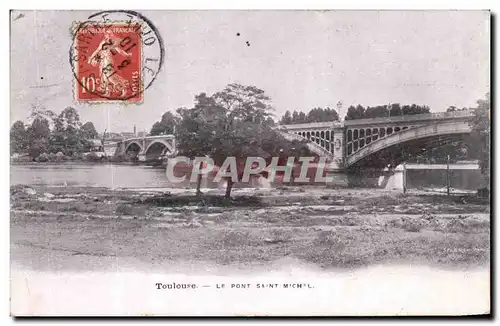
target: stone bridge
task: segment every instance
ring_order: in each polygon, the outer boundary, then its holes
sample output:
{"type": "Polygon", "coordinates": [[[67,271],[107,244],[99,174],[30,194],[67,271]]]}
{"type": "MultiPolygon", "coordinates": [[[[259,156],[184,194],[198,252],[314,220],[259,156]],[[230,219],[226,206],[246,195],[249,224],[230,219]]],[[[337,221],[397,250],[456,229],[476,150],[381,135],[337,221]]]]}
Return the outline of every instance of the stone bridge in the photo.
{"type": "Polygon", "coordinates": [[[176,154],[176,144],[174,135],[159,135],[157,136],[135,137],[116,141],[114,142],[105,142],[104,148],[107,155],[111,156],[116,155],[125,155],[131,157],[137,157],[139,161],[147,161],[160,159],[176,154]]]}
{"type": "Polygon", "coordinates": [[[339,172],[349,170],[372,168],[379,171],[388,166],[396,166],[407,157],[424,149],[440,146],[448,142],[460,139],[471,132],[470,121],[474,114],[473,110],[399,116],[382,118],[351,120],[343,122],[338,121],[300,124],[281,125],[276,127],[285,138],[290,139],[306,140],[310,150],[320,156],[326,156],[330,170],[339,172]]]}

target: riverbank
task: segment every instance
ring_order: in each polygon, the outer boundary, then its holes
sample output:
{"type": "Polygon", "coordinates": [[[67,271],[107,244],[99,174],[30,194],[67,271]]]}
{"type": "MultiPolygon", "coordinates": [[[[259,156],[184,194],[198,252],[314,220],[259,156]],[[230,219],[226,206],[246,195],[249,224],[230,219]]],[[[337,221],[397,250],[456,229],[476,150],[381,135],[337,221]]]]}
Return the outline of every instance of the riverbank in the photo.
{"type": "Polygon", "coordinates": [[[490,312],[490,227],[489,204],[473,196],[448,196],[420,193],[404,195],[397,192],[368,189],[343,190],[320,187],[282,187],[271,189],[235,188],[231,203],[222,199],[223,189],[205,189],[202,198],[195,197],[193,189],[151,188],[113,189],[102,187],[56,187],[46,186],[11,186],[11,313],[15,315],[63,316],[184,315],[318,315],[443,315],[482,314],[490,312]],[[192,290],[157,290],[157,282],[195,285],[192,290]]]}
{"type": "Polygon", "coordinates": [[[90,270],[107,268],[110,261],[133,259],[140,262],[136,267],[151,270],[161,270],[172,262],[192,262],[236,266],[265,266],[274,261],[285,258],[304,262],[325,269],[351,269],[380,264],[401,264],[406,263],[465,269],[490,265],[490,220],[488,203],[472,196],[466,197],[416,194],[406,195],[385,191],[363,190],[342,190],[308,187],[285,187],[257,190],[235,189],[233,202],[228,203],[221,200],[222,189],[207,190],[201,199],[196,198],[191,190],[173,189],[167,192],[140,190],[111,190],[104,188],[65,187],[11,187],[11,256],[14,263],[41,270],[90,270]]]}

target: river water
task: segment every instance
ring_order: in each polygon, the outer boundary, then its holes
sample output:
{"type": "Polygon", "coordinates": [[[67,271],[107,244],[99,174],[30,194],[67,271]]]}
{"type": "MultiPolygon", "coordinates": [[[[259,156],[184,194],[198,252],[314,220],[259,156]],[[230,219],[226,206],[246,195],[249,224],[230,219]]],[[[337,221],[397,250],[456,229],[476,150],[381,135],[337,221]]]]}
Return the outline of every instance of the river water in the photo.
{"type": "Polygon", "coordinates": [[[164,168],[141,165],[111,164],[80,164],[69,163],[65,164],[33,164],[11,165],[10,172],[10,184],[42,185],[53,186],[82,186],[116,188],[150,188],[173,187],[182,187],[189,186],[189,183],[176,184],[168,182],[164,168]]]}
{"type": "MultiPolygon", "coordinates": [[[[58,164],[32,163],[30,164],[11,164],[10,169],[10,185],[21,184],[35,186],[58,186],[81,187],[102,187],[114,189],[121,188],[139,189],[156,188],[196,188],[196,180],[190,181],[191,174],[187,171],[178,171],[174,172],[176,177],[181,177],[186,174],[186,180],[179,183],[171,182],[167,179],[165,167],[133,164],[101,164],[67,163],[58,164]]],[[[213,182],[214,175],[204,176],[201,185],[202,188],[226,188],[223,182],[213,182]]],[[[255,186],[255,183],[245,183],[239,182],[234,185],[234,188],[242,188],[255,186]]]]}
{"type": "MultiPolygon", "coordinates": [[[[187,180],[181,183],[174,183],[167,180],[165,167],[152,166],[133,164],[102,164],[68,163],[58,164],[33,163],[29,164],[12,164],[10,185],[16,184],[54,186],[74,186],[120,188],[196,188],[196,181],[190,181],[188,170],[180,173],[174,173],[178,176],[187,175],[187,180]]],[[[407,176],[408,188],[430,187],[435,186],[446,187],[446,174],[441,170],[437,171],[429,170],[409,170],[407,176]]],[[[452,188],[474,190],[484,186],[484,180],[479,171],[469,170],[452,171],[450,183],[452,188]]],[[[214,183],[212,175],[203,179],[201,188],[213,188],[222,187],[221,183],[214,183]]],[[[260,183],[236,183],[235,188],[270,186],[262,184],[262,179],[260,183]]]]}

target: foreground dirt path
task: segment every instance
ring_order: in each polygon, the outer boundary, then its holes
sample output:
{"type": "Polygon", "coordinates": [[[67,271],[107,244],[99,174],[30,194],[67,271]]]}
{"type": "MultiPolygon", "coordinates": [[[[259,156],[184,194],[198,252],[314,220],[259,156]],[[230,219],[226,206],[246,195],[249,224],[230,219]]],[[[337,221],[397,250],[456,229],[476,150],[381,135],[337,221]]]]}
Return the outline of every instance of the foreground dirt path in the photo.
{"type": "Polygon", "coordinates": [[[198,265],[227,266],[242,270],[252,267],[265,269],[277,261],[288,259],[324,269],[352,269],[383,264],[414,264],[466,269],[488,266],[490,253],[489,206],[472,198],[395,194],[365,190],[348,191],[344,190],[316,189],[282,188],[275,191],[263,191],[252,197],[247,197],[243,190],[235,195],[241,199],[231,206],[210,205],[210,194],[206,195],[206,202],[178,203],[179,198],[187,198],[187,193],[168,196],[134,191],[112,191],[104,189],[39,189],[27,195],[25,190],[14,191],[12,199],[11,234],[11,259],[14,264],[38,270],[111,270],[125,266],[138,269],[163,271],[174,266],[198,265]],[[169,198],[167,203],[155,198],[169,198]]]}

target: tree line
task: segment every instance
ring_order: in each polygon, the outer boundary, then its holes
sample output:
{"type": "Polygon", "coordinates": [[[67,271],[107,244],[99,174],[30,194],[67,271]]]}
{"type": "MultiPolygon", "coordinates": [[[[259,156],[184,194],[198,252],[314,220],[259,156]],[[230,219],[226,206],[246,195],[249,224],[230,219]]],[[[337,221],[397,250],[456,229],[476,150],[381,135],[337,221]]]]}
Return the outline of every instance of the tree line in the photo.
{"type": "MultiPolygon", "coordinates": [[[[407,105],[402,105],[398,103],[385,105],[371,106],[365,107],[361,105],[352,105],[348,107],[345,117],[345,120],[388,117],[406,115],[430,113],[430,109],[428,106],[415,104],[407,105]]],[[[339,115],[337,111],[329,107],[323,108],[317,107],[306,113],[302,111],[296,110],[290,111],[288,109],[278,122],[281,124],[293,124],[318,122],[339,121],[339,115]]],[[[449,110],[456,110],[456,107],[450,107],[449,110]]]]}
{"type": "MultiPolygon", "coordinates": [[[[229,84],[223,89],[213,94],[200,93],[194,97],[193,108],[179,108],[174,112],[167,112],[151,128],[151,135],[164,134],[175,134],[178,146],[178,154],[190,157],[208,156],[213,159],[216,165],[221,166],[227,157],[232,156],[238,160],[237,173],[241,176],[247,156],[263,156],[268,162],[271,157],[312,156],[305,144],[305,140],[289,142],[272,128],[275,124],[271,100],[264,91],[256,87],[237,84],[229,84]]],[[[28,152],[31,157],[37,157],[44,153],[55,153],[67,156],[73,156],[89,150],[92,145],[91,139],[96,139],[98,135],[91,121],[82,125],[77,111],[71,107],[66,107],[58,116],[49,110],[34,108],[31,115],[32,124],[26,125],[20,121],[16,121],[11,128],[11,151],[19,153],[28,152]]],[[[474,119],[471,123],[473,131],[470,136],[470,146],[465,151],[474,150],[480,160],[483,173],[489,179],[490,133],[489,111],[490,101],[488,94],[486,99],[479,100],[474,119]]],[[[399,106],[394,104],[389,106],[361,107],[363,106],[350,107],[346,115],[351,119],[392,115],[427,113],[430,109],[426,106],[410,105],[399,106]]],[[[316,122],[338,120],[338,115],[334,109],[315,108],[307,114],[298,112],[286,114],[280,120],[289,123],[289,119],[301,122],[316,122]]],[[[463,143],[446,145],[451,147],[446,155],[452,150],[459,151],[463,156],[464,152],[463,143]]],[[[226,197],[230,196],[234,180],[228,179],[226,197]]],[[[427,151],[432,158],[440,155],[439,148],[427,151]]]]}
{"type": "Polygon", "coordinates": [[[347,111],[345,118],[345,120],[365,119],[370,118],[377,118],[398,116],[405,115],[409,115],[430,113],[430,109],[428,106],[422,105],[413,104],[409,105],[402,105],[398,103],[383,105],[372,106],[374,107],[367,106],[366,108],[361,105],[354,106],[350,106],[347,111]]]}
{"type": "Polygon", "coordinates": [[[300,111],[295,110],[292,112],[288,110],[285,113],[282,117],[279,122],[281,124],[287,124],[310,123],[315,122],[338,121],[339,117],[337,111],[328,107],[324,109],[319,107],[316,108],[314,108],[307,113],[300,111]]]}
{"type": "Polygon", "coordinates": [[[92,146],[91,140],[97,138],[98,134],[92,122],[87,122],[82,125],[79,115],[76,109],[72,107],[67,107],[57,116],[53,111],[38,107],[33,107],[30,117],[31,123],[26,125],[21,121],[16,121],[12,126],[10,132],[10,139],[11,153],[27,153],[34,159],[38,158],[40,155],[57,154],[61,157],[71,157],[83,152],[89,151],[92,146]]]}

